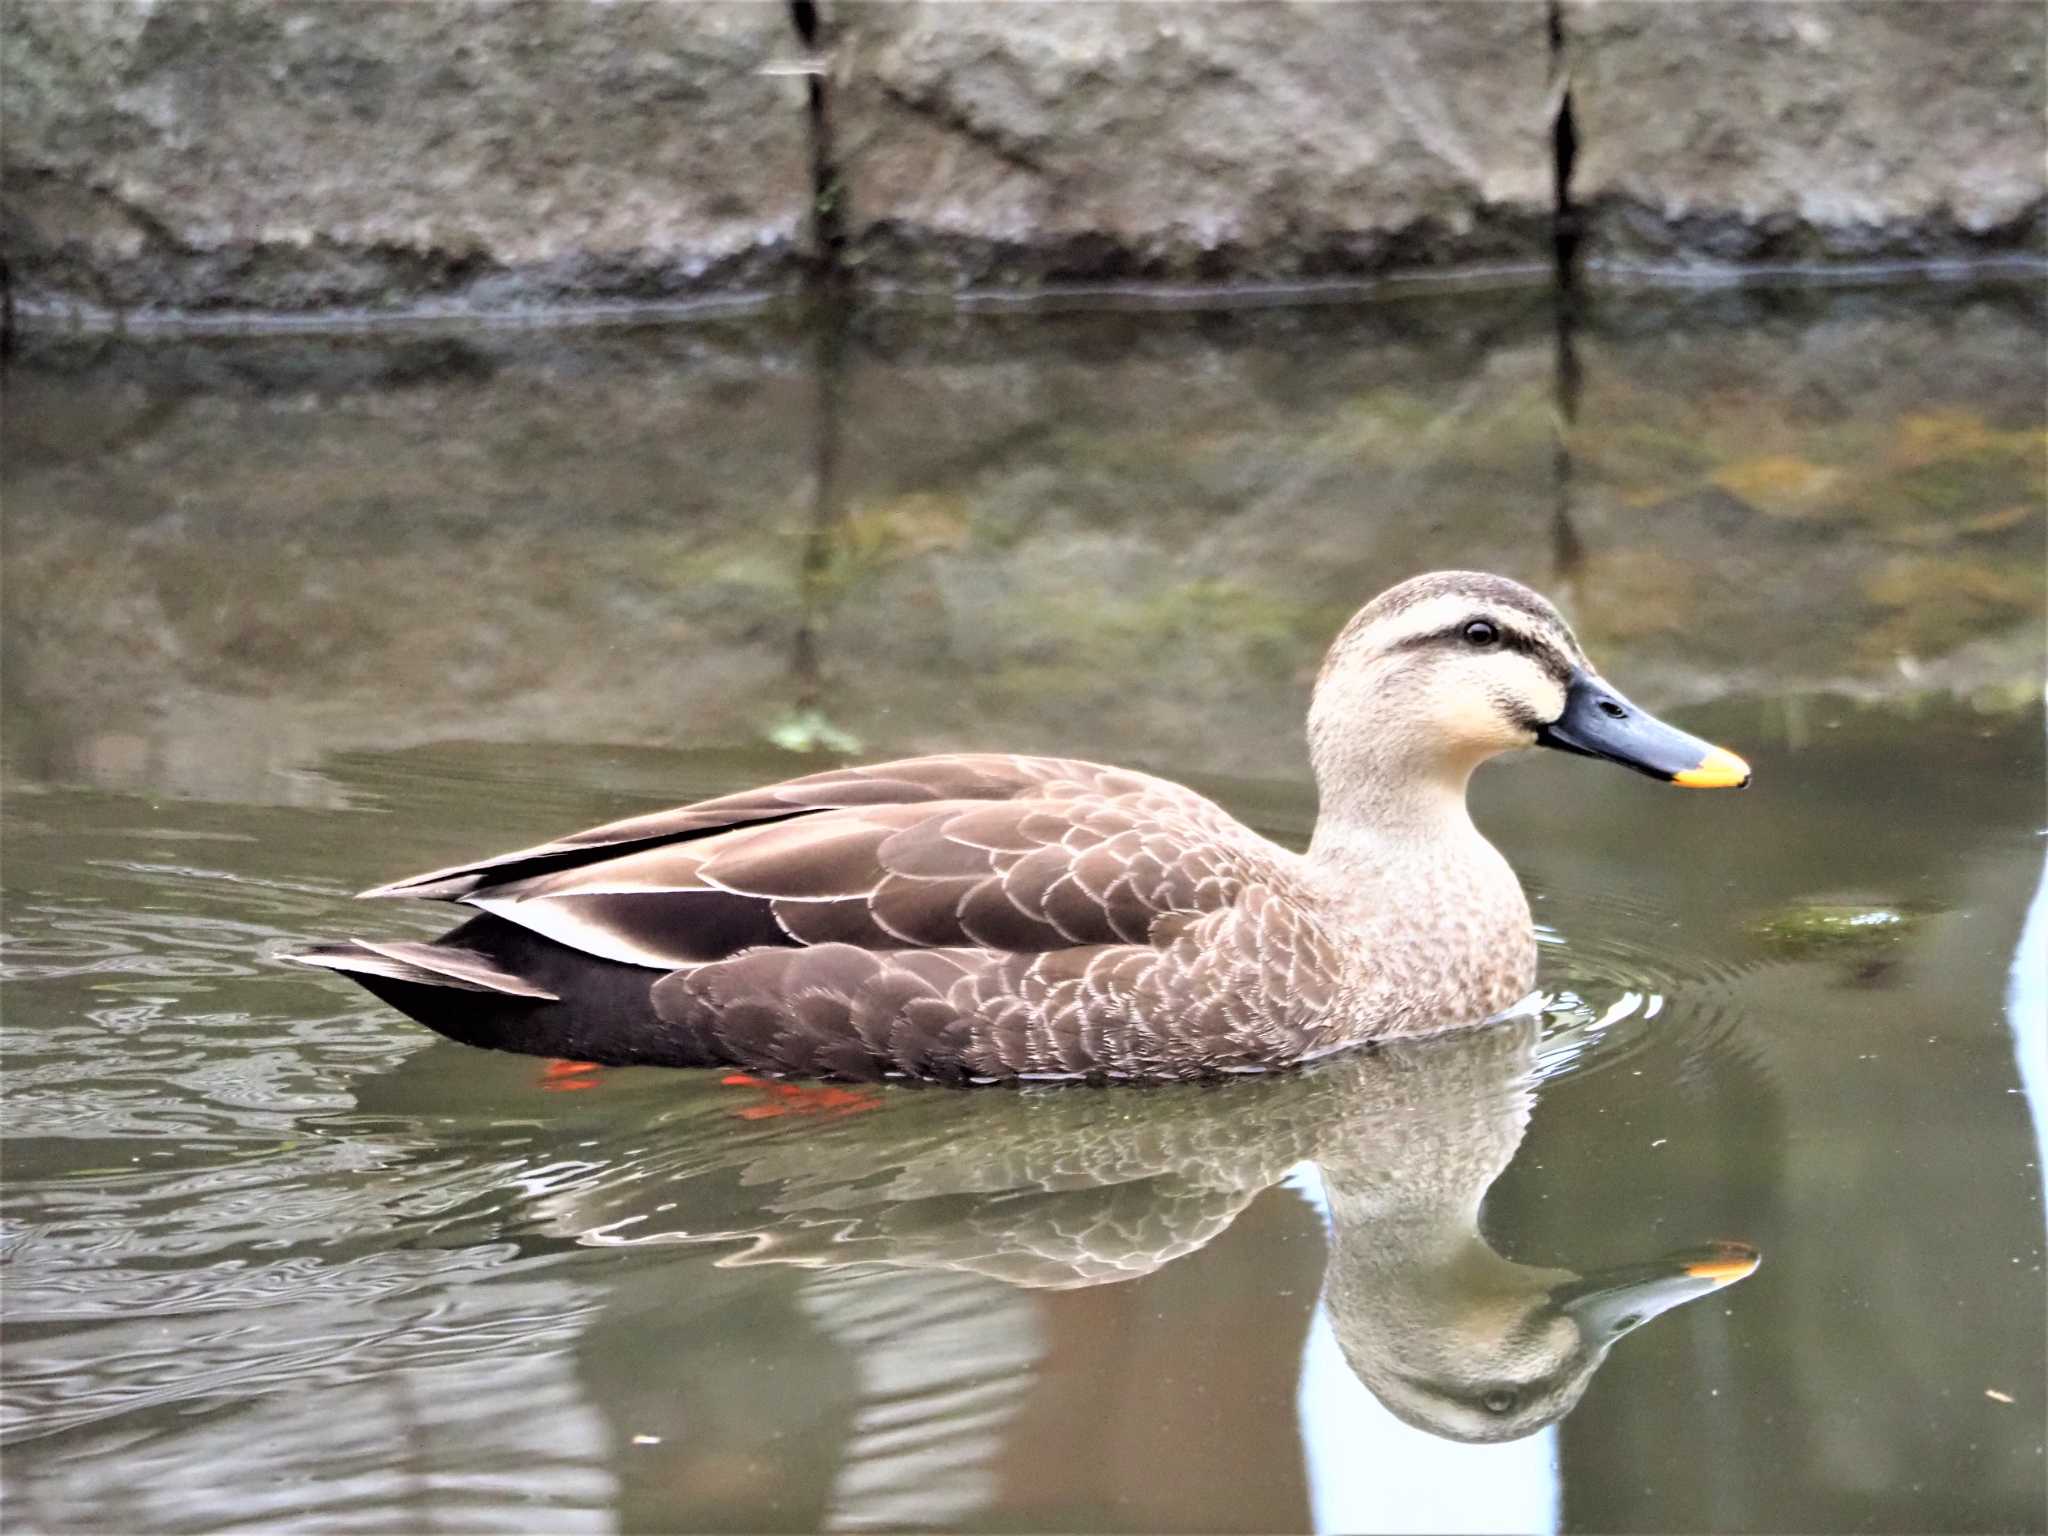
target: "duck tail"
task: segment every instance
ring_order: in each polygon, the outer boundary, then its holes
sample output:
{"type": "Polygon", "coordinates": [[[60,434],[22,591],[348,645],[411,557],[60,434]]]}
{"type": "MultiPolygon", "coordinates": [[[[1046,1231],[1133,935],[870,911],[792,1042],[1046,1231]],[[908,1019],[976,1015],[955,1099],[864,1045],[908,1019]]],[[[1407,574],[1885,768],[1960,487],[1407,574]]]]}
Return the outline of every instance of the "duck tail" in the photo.
{"type": "Polygon", "coordinates": [[[479,953],[441,943],[352,941],[314,945],[281,956],[290,962],[341,972],[366,983],[371,977],[384,982],[558,1002],[559,995],[504,969],[479,953]]]}
{"type": "Polygon", "coordinates": [[[345,975],[383,1002],[438,1033],[465,1044],[527,1054],[615,1064],[716,1065],[724,1060],[709,1038],[663,1024],[655,1012],[650,992],[663,972],[586,956],[490,914],[481,914],[433,941],[353,941],[309,945],[281,957],[292,962],[345,975]]]}

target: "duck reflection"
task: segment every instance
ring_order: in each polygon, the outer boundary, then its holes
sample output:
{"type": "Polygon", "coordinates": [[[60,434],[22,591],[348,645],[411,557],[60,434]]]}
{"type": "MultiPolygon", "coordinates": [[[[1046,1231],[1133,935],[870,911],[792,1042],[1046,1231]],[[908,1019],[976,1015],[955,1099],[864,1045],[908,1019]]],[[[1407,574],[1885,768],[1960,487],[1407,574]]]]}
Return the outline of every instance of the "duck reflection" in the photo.
{"type": "Polygon", "coordinates": [[[1025,1288],[1069,1289],[1143,1277],[1211,1242],[1262,1192],[1289,1177],[1320,1183],[1331,1238],[1322,1300],[1350,1370],[1400,1420],[1446,1439],[1476,1443],[1522,1438],[1568,1413],[1617,1339],[1664,1311],[1746,1276],[1758,1264],[1754,1249],[1724,1242],[1590,1274],[1518,1263],[1497,1254],[1478,1230],[1482,1201],[1520,1147],[1533,1105],[1538,1019],[1518,1018],[1493,1027],[1375,1049],[1270,1078],[1111,1091],[1031,1090],[966,1094],[934,1090],[818,1088],[734,1078],[684,1133],[543,1200],[550,1229],[588,1244],[738,1243],[724,1265],[876,1266],[980,1274],[1025,1288]],[[760,1125],[736,1136],[734,1116],[760,1125]]]}

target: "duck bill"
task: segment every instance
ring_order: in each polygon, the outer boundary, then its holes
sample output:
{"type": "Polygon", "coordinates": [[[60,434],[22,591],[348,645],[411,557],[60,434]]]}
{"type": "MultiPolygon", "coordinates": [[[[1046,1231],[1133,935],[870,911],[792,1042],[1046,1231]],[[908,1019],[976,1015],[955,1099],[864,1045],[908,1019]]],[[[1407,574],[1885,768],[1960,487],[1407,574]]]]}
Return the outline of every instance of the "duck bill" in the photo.
{"type": "Polygon", "coordinates": [[[1736,755],[1665,723],[1631,703],[1597,675],[1582,669],[1571,674],[1563,715],[1537,730],[1537,744],[1614,762],[1661,780],[1692,788],[1740,788],[1751,782],[1749,766],[1736,755]]]}
{"type": "Polygon", "coordinates": [[[1753,1273],[1761,1261],[1758,1251],[1742,1243],[1719,1243],[1700,1248],[1685,1250],[1651,1262],[1621,1267],[1568,1283],[1552,1293],[1552,1304],[1575,1322],[1589,1340],[1603,1347],[1666,1311],[1731,1284],[1753,1273]]]}

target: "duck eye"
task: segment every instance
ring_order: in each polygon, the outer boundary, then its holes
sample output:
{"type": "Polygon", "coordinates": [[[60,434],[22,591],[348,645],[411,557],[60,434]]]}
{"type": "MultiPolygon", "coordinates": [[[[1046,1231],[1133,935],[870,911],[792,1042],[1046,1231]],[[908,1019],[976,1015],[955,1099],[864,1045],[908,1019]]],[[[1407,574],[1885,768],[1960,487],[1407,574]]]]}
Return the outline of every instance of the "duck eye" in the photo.
{"type": "Polygon", "coordinates": [[[1496,1415],[1504,1415],[1513,1409],[1517,1402],[1517,1395],[1512,1389],[1498,1388],[1483,1394],[1482,1403],[1487,1412],[1496,1415]]]}
{"type": "Polygon", "coordinates": [[[1476,647],[1488,647],[1497,643],[1499,636],[1496,626],[1486,620],[1474,620],[1465,626],[1462,633],[1465,641],[1476,647]]]}

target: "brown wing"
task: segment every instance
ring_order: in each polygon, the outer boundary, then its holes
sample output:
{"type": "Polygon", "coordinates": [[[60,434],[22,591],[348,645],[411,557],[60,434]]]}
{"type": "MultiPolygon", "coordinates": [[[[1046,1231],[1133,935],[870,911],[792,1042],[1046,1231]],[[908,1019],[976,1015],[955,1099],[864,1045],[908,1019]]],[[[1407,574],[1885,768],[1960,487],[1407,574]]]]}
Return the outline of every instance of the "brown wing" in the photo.
{"type": "Polygon", "coordinates": [[[1147,776],[1049,760],[992,759],[1038,771],[1006,797],[921,799],[820,809],[691,833],[650,847],[632,844],[574,867],[492,880],[461,899],[588,954],[667,970],[695,966],[753,948],[843,944],[870,951],[969,948],[1005,953],[1038,953],[1088,945],[1147,944],[1161,917],[1226,908],[1248,881],[1270,877],[1294,858],[1191,791],[1147,776]]]}
{"type": "Polygon", "coordinates": [[[453,901],[503,883],[585,865],[628,852],[700,838],[740,826],[788,820],[828,810],[863,806],[925,804],[947,800],[1010,800],[1020,795],[1078,789],[1110,792],[1153,781],[1142,775],[1075,760],[989,754],[952,754],[838,769],[593,827],[547,843],[421,874],[359,892],[361,898],[410,897],[453,901]]]}

